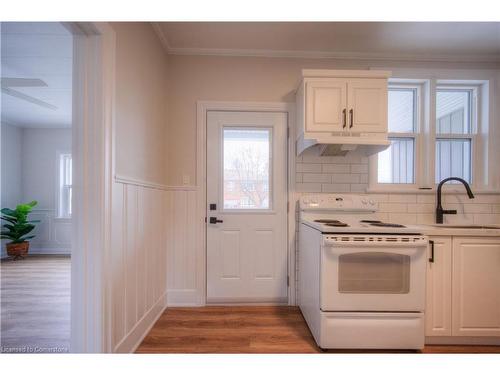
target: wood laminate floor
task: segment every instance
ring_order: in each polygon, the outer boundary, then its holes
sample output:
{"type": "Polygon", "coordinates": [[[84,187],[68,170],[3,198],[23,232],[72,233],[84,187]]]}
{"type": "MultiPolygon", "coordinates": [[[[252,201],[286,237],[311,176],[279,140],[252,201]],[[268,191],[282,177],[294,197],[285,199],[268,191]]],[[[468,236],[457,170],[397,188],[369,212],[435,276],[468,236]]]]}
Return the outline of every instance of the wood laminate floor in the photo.
{"type": "Polygon", "coordinates": [[[53,352],[60,353],[69,351],[70,330],[70,256],[29,256],[25,259],[16,261],[6,260],[1,260],[1,326],[0,337],[1,351],[5,353],[18,352],[53,352]]]}
{"type": "MultiPolygon", "coordinates": [[[[188,308],[169,308],[162,315],[137,349],[137,353],[320,353],[298,307],[235,307],[216,307],[188,308]]],[[[426,346],[423,353],[500,353],[500,347],[494,346],[426,346]]],[[[367,351],[328,351],[342,353],[362,353],[367,351]]],[[[389,352],[387,351],[368,351],[372,352],[389,352]]]]}

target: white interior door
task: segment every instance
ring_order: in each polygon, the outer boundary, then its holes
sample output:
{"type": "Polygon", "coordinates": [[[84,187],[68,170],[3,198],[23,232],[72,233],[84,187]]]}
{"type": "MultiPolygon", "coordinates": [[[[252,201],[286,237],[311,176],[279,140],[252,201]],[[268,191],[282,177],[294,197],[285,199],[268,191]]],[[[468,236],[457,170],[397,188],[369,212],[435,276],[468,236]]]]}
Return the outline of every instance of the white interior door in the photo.
{"type": "Polygon", "coordinates": [[[286,183],[287,170],[286,136],[287,116],[283,113],[235,112],[212,111],[207,114],[207,296],[207,303],[285,303],[287,299],[287,270],[286,217],[287,188],[286,183]]]}

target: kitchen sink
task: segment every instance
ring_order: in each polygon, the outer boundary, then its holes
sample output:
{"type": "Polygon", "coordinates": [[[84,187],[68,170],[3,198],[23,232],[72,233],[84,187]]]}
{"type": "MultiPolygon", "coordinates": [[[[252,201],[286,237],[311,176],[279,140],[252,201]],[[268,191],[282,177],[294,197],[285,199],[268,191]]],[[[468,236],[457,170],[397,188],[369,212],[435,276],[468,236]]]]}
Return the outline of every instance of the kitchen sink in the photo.
{"type": "Polygon", "coordinates": [[[489,225],[469,224],[460,225],[446,224],[431,224],[431,226],[439,228],[461,229],[500,229],[500,225],[489,225]]]}

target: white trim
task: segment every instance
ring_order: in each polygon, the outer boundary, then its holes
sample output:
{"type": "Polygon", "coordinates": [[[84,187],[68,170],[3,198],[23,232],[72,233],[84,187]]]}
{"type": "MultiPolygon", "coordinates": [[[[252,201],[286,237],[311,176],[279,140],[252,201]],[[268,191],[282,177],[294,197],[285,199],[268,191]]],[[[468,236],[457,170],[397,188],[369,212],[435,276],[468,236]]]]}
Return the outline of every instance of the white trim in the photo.
{"type": "Polygon", "coordinates": [[[71,279],[71,352],[111,352],[112,323],[111,319],[110,260],[111,212],[114,153],[115,51],[115,32],[108,23],[72,23],[68,26],[74,35],[74,60],[73,145],[72,149],[74,170],[73,181],[74,190],[73,201],[73,239],[71,279]]]}
{"type": "Polygon", "coordinates": [[[134,353],[156,322],[164,312],[167,306],[166,301],[166,294],[163,294],[133,327],[130,331],[115,347],[113,351],[115,353],[134,353]]]}
{"type": "MultiPolygon", "coordinates": [[[[212,101],[197,101],[197,148],[196,161],[197,209],[199,221],[197,231],[199,234],[197,247],[198,251],[196,272],[197,278],[197,291],[203,291],[199,302],[202,305],[206,304],[206,227],[204,220],[206,213],[206,137],[207,115],[207,111],[280,112],[286,113],[288,118],[288,126],[290,133],[294,128],[293,123],[295,107],[293,103],[277,102],[234,102],[212,101]]],[[[288,305],[295,305],[295,243],[290,240],[291,233],[295,234],[295,213],[291,206],[287,216],[288,224],[288,274],[290,282],[288,289],[288,305]]],[[[295,146],[294,137],[290,136],[288,139],[288,146],[289,154],[287,159],[288,167],[288,201],[290,204],[295,197],[295,146]]]]}
{"type": "MultiPolygon", "coordinates": [[[[286,50],[250,49],[231,49],[209,48],[194,48],[172,47],[164,43],[164,48],[169,55],[190,55],[213,56],[259,57],[292,58],[326,59],[347,60],[391,61],[431,62],[455,62],[459,61],[464,62],[489,63],[493,63],[497,64],[500,59],[500,55],[472,55],[468,54],[454,55],[427,55],[417,54],[383,53],[351,52],[320,51],[286,50]]],[[[159,32],[164,35],[163,31],[159,32]]]]}
{"type": "Polygon", "coordinates": [[[162,30],[161,26],[161,22],[151,22],[153,29],[159,38],[162,45],[166,52],[167,52],[171,49],[170,48],[167,36],[166,35],[162,30]]]}
{"type": "Polygon", "coordinates": [[[339,70],[325,69],[302,69],[302,78],[338,78],[342,77],[355,78],[382,78],[387,79],[392,76],[392,71],[374,70],[367,69],[351,70],[343,69],[339,70]]]}

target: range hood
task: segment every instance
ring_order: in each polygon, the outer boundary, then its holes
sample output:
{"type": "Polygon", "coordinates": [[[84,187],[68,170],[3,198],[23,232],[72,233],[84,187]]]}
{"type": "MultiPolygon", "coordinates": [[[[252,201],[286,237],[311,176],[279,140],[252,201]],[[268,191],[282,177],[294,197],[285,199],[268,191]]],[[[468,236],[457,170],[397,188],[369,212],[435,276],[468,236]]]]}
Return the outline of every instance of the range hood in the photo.
{"type": "Polygon", "coordinates": [[[304,150],[311,148],[316,148],[320,156],[344,156],[351,151],[357,150],[367,156],[373,155],[386,149],[390,146],[391,142],[385,136],[385,134],[365,136],[361,135],[357,136],[342,136],[320,135],[312,137],[308,136],[306,139],[303,133],[297,140],[296,149],[297,155],[301,155],[304,150]]]}

